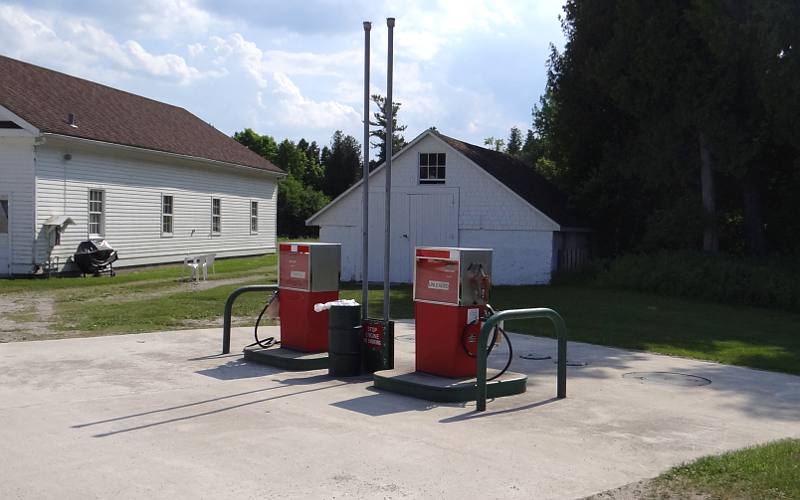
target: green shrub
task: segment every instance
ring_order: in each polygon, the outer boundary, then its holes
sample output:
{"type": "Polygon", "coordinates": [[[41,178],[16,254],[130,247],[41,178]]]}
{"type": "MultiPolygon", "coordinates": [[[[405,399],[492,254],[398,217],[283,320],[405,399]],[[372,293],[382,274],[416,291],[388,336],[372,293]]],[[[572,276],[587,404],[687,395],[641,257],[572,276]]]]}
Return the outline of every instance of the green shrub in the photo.
{"type": "Polygon", "coordinates": [[[663,252],[649,255],[627,255],[613,261],[594,273],[593,282],[599,286],[656,293],[675,297],[700,299],[753,306],[781,308],[791,310],[800,310],[800,271],[796,266],[777,261],[761,263],[727,256],[711,256],[695,252],[663,252]]]}

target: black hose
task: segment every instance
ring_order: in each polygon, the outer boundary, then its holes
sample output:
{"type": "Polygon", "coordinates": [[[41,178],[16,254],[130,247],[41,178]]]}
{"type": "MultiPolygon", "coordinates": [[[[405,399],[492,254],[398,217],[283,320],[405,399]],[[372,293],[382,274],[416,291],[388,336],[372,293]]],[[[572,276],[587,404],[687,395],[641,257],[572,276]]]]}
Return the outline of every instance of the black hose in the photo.
{"type": "Polygon", "coordinates": [[[258,336],[258,328],[263,316],[268,308],[277,297],[279,293],[274,292],[261,311],[255,324],[254,333],[255,342],[248,345],[245,347],[252,347],[257,345],[265,349],[272,347],[280,343],[280,341],[276,340],[274,336],[268,337],[266,339],[260,340],[258,336]]]}
{"type": "MultiPolygon", "coordinates": [[[[503,369],[493,376],[487,379],[487,381],[495,380],[506,372],[510,366],[513,358],[513,350],[510,339],[504,329],[499,326],[495,326],[492,337],[487,348],[487,357],[490,355],[497,341],[498,332],[503,335],[508,346],[509,351],[507,361],[503,369]]],[[[476,357],[476,354],[471,353],[467,347],[468,329],[475,322],[466,324],[462,332],[462,347],[465,353],[470,357],[476,357]]],[[[494,314],[494,310],[487,304],[487,309],[491,315],[494,314]]]]}
{"type": "Polygon", "coordinates": [[[511,364],[513,357],[513,350],[512,345],[508,336],[504,329],[503,329],[498,326],[495,329],[495,331],[500,331],[504,337],[506,341],[509,351],[507,361],[503,369],[492,377],[487,379],[487,382],[494,380],[502,375],[507,371],[511,364]]]}

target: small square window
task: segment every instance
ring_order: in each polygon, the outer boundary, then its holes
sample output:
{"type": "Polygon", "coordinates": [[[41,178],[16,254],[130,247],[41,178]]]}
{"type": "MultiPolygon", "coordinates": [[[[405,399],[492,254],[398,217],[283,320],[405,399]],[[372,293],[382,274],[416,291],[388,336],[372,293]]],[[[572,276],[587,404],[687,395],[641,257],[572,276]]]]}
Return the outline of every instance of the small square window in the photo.
{"type": "Polygon", "coordinates": [[[444,184],[446,176],[445,164],[446,164],[446,153],[419,153],[419,159],[420,163],[419,168],[419,184],[444,184]]]}

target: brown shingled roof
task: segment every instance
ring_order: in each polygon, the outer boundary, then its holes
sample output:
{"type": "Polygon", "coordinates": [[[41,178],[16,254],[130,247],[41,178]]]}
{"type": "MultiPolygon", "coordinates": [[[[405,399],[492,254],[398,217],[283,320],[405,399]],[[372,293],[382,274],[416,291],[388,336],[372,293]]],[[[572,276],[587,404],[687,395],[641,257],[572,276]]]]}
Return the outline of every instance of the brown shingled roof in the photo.
{"type": "Polygon", "coordinates": [[[522,161],[507,154],[470,144],[444,135],[435,130],[436,135],[509,188],[523,199],[562,226],[573,227],[585,227],[583,221],[570,210],[567,196],[554,185],[531,167],[522,161]]]}
{"type": "Polygon", "coordinates": [[[208,159],[280,173],[281,169],[184,109],[89,81],[6,57],[0,55],[0,104],[43,132],[82,138],[208,159]],[[69,113],[75,113],[77,128],[70,126],[67,121],[69,113]]]}

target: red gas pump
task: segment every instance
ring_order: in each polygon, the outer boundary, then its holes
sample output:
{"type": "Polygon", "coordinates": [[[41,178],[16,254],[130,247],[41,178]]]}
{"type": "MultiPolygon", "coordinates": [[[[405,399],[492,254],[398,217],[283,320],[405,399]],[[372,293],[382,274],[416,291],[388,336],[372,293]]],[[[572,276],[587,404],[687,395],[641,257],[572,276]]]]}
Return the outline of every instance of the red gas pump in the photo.
{"type": "Polygon", "coordinates": [[[474,355],[477,350],[477,339],[482,320],[486,315],[491,283],[491,264],[492,254],[490,249],[427,247],[417,247],[415,251],[414,292],[416,331],[416,370],[440,376],[456,378],[476,376],[476,364],[474,355]]]}
{"type": "Polygon", "coordinates": [[[323,352],[328,350],[328,311],[317,312],[313,310],[313,305],[339,299],[339,286],[341,245],[333,243],[314,243],[280,243],[279,248],[279,288],[280,306],[279,313],[280,321],[281,343],[283,347],[305,352],[323,352]]]}

